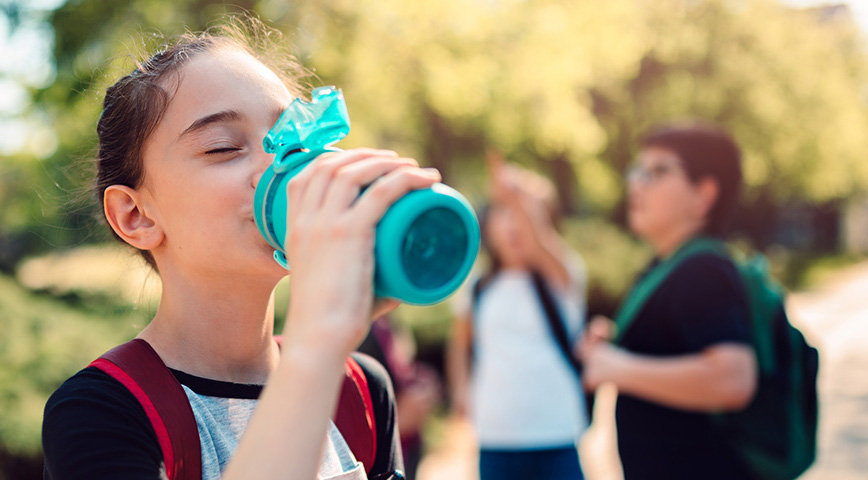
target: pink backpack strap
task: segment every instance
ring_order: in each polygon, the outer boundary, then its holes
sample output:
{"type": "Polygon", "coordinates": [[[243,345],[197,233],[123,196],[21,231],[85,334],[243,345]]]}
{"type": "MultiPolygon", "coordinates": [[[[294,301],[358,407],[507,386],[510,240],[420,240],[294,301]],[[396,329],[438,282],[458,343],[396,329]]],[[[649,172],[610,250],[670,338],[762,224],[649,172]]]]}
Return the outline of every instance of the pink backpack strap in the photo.
{"type": "Polygon", "coordinates": [[[370,473],[373,467],[376,456],[377,437],[373,403],[366,376],[360,365],[351,357],[347,357],[345,364],[345,373],[334,421],[357,460],[363,463],[366,472],[370,473]]]}
{"type": "Polygon", "coordinates": [[[107,352],[90,364],[109,375],[127,388],[142,406],[156,434],[163,456],[166,472],[169,480],[201,480],[201,449],[198,430],[193,412],[188,399],[181,385],[149,344],[141,339],[134,339],[107,352]]]}

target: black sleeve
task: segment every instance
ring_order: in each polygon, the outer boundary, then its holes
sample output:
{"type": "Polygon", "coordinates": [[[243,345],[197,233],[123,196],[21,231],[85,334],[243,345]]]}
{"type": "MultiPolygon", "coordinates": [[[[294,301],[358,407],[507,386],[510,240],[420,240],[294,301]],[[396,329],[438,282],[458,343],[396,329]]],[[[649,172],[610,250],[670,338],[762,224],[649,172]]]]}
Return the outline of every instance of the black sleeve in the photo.
{"type": "Polygon", "coordinates": [[[97,368],[86,368],[63,383],[52,395],[45,406],[42,430],[42,439],[45,463],[44,474],[46,479],[58,480],[77,479],[107,479],[156,480],[161,478],[162,456],[156,436],[142,407],[131,393],[121,384],[97,368]]]}
{"type": "Polygon", "coordinates": [[[736,268],[732,262],[715,255],[698,255],[685,261],[666,282],[670,298],[668,315],[672,328],[688,351],[700,351],[715,344],[727,342],[749,344],[749,314],[743,286],[736,268]]]}
{"type": "MultiPolygon", "coordinates": [[[[366,337],[355,351],[368,355],[382,365],[390,379],[394,378],[391,370],[386,360],[386,355],[381,345],[374,334],[374,328],[372,327],[369,331],[366,337]]],[[[393,389],[395,386],[393,381],[393,383],[393,389]]]]}
{"type": "Polygon", "coordinates": [[[377,443],[375,460],[371,473],[371,478],[376,478],[381,475],[386,475],[398,470],[403,472],[404,468],[395,405],[395,395],[391,383],[384,367],[370,356],[359,353],[353,353],[352,356],[360,366],[365,374],[371,395],[374,408],[374,416],[376,425],[377,443]]]}

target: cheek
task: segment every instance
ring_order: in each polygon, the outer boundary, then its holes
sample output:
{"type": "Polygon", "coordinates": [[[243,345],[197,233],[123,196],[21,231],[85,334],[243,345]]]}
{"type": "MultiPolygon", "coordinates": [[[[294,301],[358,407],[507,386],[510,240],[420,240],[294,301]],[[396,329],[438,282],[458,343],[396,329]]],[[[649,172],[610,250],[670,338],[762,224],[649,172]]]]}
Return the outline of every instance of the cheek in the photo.
{"type": "Polygon", "coordinates": [[[251,174],[248,162],[244,158],[211,165],[198,170],[195,176],[190,177],[189,184],[190,188],[205,199],[210,199],[211,202],[223,204],[228,203],[233,204],[248,197],[252,198],[254,188],[250,180],[251,174]]]}
{"type": "Polygon", "coordinates": [[[670,225],[676,219],[682,215],[686,205],[685,200],[678,190],[662,188],[654,191],[633,191],[630,196],[631,206],[628,217],[631,227],[635,229],[644,229],[670,225]]]}
{"type": "Polygon", "coordinates": [[[488,236],[488,242],[494,250],[500,254],[505,254],[512,248],[513,236],[511,230],[510,223],[503,217],[497,219],[493,218],[488,222],[485,232],[488,236]]]}
{"type": "Polygon", "coordinates": [[[500,246],[503,242],[504,237],[505,239],[505,234],[502,223],[491,219],[486,226],[484,232],[488,239],[488,242],[494,247],[499,249],[500,246]]]}
{"type": "Polygon", "coordinates": [[[217,232],[222,218],[232,218],[232,213],[237,211],[244,205],[246,192],[252,201],[252,186],[249,193],[245,191],[242,176],[222,166],[210,166],[185,175],[175,175],[165,179],[161,189],[156,193],[163,210],[169,213],[172,222],[178,231],[208,231],[217,232]]]}

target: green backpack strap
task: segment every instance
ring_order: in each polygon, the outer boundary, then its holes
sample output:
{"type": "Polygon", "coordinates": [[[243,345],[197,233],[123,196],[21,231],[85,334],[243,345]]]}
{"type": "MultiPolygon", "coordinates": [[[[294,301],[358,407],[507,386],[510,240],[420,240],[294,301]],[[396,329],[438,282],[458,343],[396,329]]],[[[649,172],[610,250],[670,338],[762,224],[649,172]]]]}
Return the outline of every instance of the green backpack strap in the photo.
{"type": "Polygon", "coordinates": [[[657,289],[670,274],[685,260],[695,255],[703,253],[710,253],[728,257],[726,245],[721,241],[705,237],[697,237],[688,241],[667,259],[663,260],[644,276],[640,278],[626,297],[616,314],[614,319],[617,329],[614,343],[619,343],[641,310],[657,289]]]}
{"type": "Polygon", "coordinates": [[[744,260],[734,261],[724,242],[699,236],[685,243],[676,253],[661,262],[638,281],[615,316],[617,331],[615,342],[620,342],[642,308],[666,278],[685,260],[697,254],[713,254],[732,261],[738,272],[746,300],[750,323],[750,343],[757,357],[759,380],[757,391],[749,406],[742,411],[712,414],[708,417],[757,478],[772,480],[793,480],[810,466],[816,454],[817,404],[816,383],[819,360],[816,349],[807,344],[802,333],[788,322],[784,306],[784,289],[770,277],[766,258],[758,254],[744,260]]]}
{"type": "Polygon", "coordinates": [[[743,285],[751,322],[751,342],[756,355],[760,375],[769,375],[776,371],[778,367],[774,341],[775,321],[779,317],[778,312],[784,305],[784,289],[776,282],[771,277],[767,260],[763,255],[757,254],[742,262],[736,262],[743,285]]]}

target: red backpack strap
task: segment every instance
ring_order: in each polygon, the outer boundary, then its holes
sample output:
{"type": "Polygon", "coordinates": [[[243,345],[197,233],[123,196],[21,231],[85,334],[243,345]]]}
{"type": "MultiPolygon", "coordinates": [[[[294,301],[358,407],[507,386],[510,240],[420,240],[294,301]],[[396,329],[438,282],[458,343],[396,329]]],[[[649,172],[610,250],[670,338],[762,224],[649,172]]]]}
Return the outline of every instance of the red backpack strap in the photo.
{"type": "Polygon", "coordinates": [[[347,357],[345,364],[345,374],[339,397],[337,409],[334,419],[335,424],[349,446],[357,460],[362,462],[367,473],[371,472],[376,456],[377,437],[373,403],[366,376],[360,365],[351,357],[347,357]]]}
{"type": "MultiPolygon", "coordinates": [[[[345,363],[344,377],[334,418],[334,423],[358,461],[362,462],[367,473],[371,472],[376,457],[377,437],[373,403],[366,376],[360,365],[351,356],[347,356],[345,363]]],[[[283,343],[283,336],[278,335],[273,336],[280,347],[283,343]]]]}
{"type": "Polygon", "coordinates": [[[90,364],[109,375],[127,388],[142,406],[156,434],[163,456],[166,472],[169,480],[201,480],[201,449],[198,430],[193,412],[188,399],[181,385],[150,345],[142,339],[134,339],[107,352],[90,364]]]}

